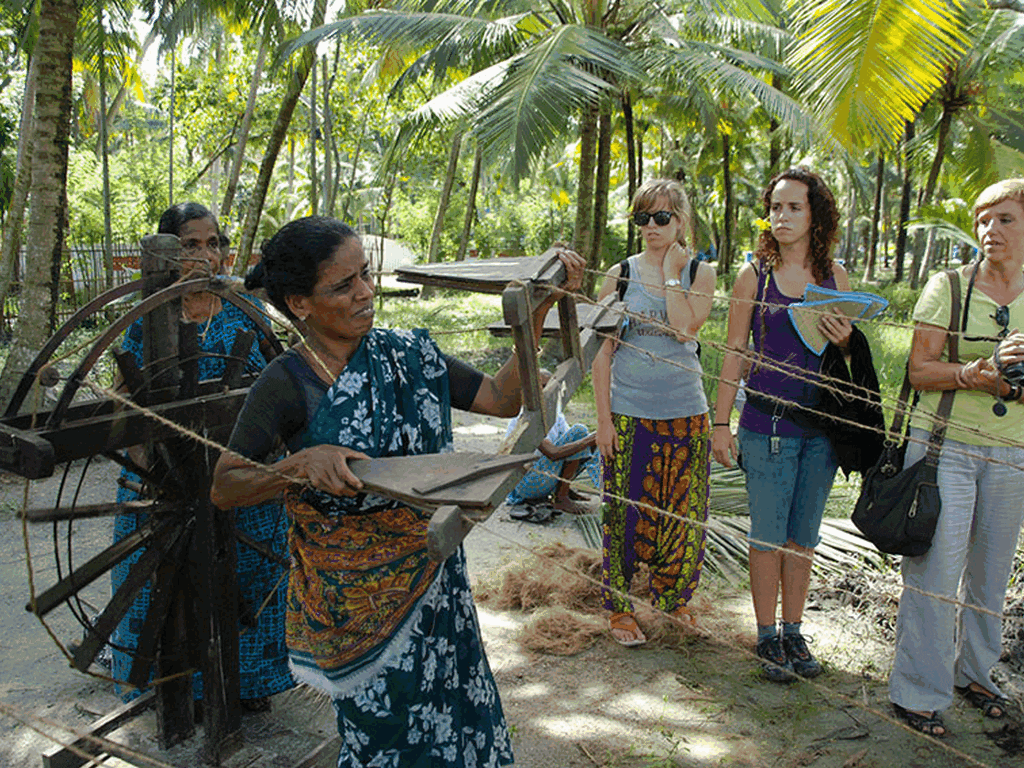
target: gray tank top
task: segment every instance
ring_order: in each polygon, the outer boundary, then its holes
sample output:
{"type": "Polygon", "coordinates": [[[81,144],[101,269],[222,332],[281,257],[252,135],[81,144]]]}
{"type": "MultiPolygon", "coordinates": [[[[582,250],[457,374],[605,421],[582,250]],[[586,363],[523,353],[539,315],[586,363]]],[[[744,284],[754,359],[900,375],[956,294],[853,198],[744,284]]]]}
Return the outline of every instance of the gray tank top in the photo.
{"type": "MultiPolygon", "coordinates": [[[[668,323],[665,298],[650,294],[640,282],[639,256],[630,256],[629,261],[630,278],[623,299],[631,316],[624,319],[625,327],[611,364],[611,409],[613,413],[643,418],[668,419],[692,416],[709,412],[703,385],[702,369],[697,356],[697,341],[679,342],[665,327],[668,323]]],[[[679,277],[683,289],[690,288],[689,262],[679,277]]]]}

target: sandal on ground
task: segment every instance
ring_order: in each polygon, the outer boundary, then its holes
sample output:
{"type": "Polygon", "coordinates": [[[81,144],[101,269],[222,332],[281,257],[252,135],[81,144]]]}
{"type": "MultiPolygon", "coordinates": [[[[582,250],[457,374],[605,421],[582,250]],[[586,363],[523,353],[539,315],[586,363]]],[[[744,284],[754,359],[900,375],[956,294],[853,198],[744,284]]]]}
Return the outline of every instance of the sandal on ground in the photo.
{"type": "Polygon", "coordinates": [[[626,612],[611,613],[610,620],[610,628],[612,631],[612,637],[621,645],[628,647],[637,646],[646,643],[646,639],[637,622],[634,614],[626,612]],[[622,639],[614,633],[617,631],[630,634],[629,639],[622,639]]]}
{"type": "Polygon", "coordinates": [[[240,702],[242,709],[248,712],[259,713],[271,711],[271,702],[269,697],[258,697],[260,698],[242,699],[240,702]]]}
{"type": "Polygon", "coordinates": [[[892,703],[893,710],[898,718],[904,722],[911,728],[923,734],[937,738],[945,738],[949,733],[948,729],[944,723],[941,716],[938,712],[920,713],[909,710],[897,704],[892,703]]]}
{"type": "Polygon", "coordinates": [[[1000,719],[1006,716],[1011,706],[1011,702],[1007,699],[982,688],[972,688],[970,684],[963,687],[957,687],[957,691],[966,698],[972,706],[982,711],[985,717],[996,719],[1000,719]]]}
{"type": "Polygon", "coordinates": [[[679,622],[688,626],[696,626],[697,620],[689,607],[687,606],[679,605],[670,615],[679,622]]]}

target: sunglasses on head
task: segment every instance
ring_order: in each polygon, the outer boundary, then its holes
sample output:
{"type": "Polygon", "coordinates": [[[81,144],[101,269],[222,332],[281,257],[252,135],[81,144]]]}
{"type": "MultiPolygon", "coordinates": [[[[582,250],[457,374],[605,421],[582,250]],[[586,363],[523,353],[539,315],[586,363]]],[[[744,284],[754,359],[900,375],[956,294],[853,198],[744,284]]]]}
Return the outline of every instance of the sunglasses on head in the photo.
{"type": "Polygon", "coordinates": [[[653,213],[645,212],[636,212],[633,216],[633,220],[636,225],[641,227],[647,225],[652,218],[657,226],[666,226],[675,214],[673,212],[661,210],[653,213]]]}

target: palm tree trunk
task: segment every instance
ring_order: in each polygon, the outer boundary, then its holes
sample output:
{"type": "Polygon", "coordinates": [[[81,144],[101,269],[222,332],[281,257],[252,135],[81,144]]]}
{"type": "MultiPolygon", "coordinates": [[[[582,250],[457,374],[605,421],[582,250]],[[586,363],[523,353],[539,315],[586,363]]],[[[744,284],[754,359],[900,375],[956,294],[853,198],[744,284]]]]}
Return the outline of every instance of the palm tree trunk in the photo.
{"type": "Polygon", "coordinates": [[[857,200],[856,187],[851,178],[851,182],[848,197],[847,225],[844,240],[844,256],[846,260],[846,269],[851,272],[856,268],[857,262],[855,246],[856,219],[857,211],[857,200]]]}
{"type": "Polygon", "coordinates": [[[598,266],[593,248],[594,235],[593,228],[594,175],[598,134],[598,107],[595,105],[584,108],[580,133],[580,165],[577,189],[577,207],[575,227],[575,249],[585,260],[589,270],[585,279],[583,289],[587,293],[591,293],[595,282],[595,272],[598,266]]]}
{"type": "Polygon", "coordinates": [[[599,269],[602,265],[603,242],[607,223],[609,186],[610,186],[611,148],[613,128],[610,106],[606,106],[601,112],[599,119],[596,178],[594,197],[594,241],[595,263],[599,269]]]}
{"type": "MultiPolygon", "coordinates": [[[[773,116],[770,119],[770,131],[769,162],[768,177],[772,178],[779,172],[782,153],[782,138],[780,129],[781,125],[779,121],[773,116]]],[[[772,88],[781,93],[783,83],[783,79],[781,75],[777,73],[773,73],[771,82],[772,88]]]]}
{"type": "MultiPolygon", "coordinates": [[[[292,116],[314,61],[314,49],[308,46],[302,52],[293,70],[273,128],[269,136],[264,156],[243,225],[235,268],[235,274],[240,275],[247,269],[263,207],[278,155],[285,139],[292,116]]],[[[311,28],[322,25],[325,16],[326,0],[316,0],[310,24],[311,28]]]]}
{"type": "MultiPolygon", "coordinates": [[[[918,216],[923,214],[922,209],[931,203],[946,151],[952,120],[954,115],[945,102],[937,133],[935,154],[929,172],[918,208],[918,216]]],[[[923,254],[917,267],[911,277],[911,288],[916,290],[921,283],[926,280],[933,256],[936,239],[935,229],[928,232],[923,254]]]]}
{"type": "Polygon", "coordinates": [[[334,216],[334,207],[335,185],[333,175],[332,149],[334,144],[332,115],[330,109],[330,92],[333,79],[328,77],[328,62],[325,55],[321,60],[322,68],[322,87],[323,117],[322,128],[324,152],[322,194],[323,201],[321,209],[324,215],[334,216]]]}
{"type": "Polygon", "coordinates": [[[310,73],[310,91],[308,128],[309,130],[310,162],[308,176],[310,183],[310,201],[311,213],[316,216],[319,212],[317,157],[317,136],[318,132],[317,119],[317,62],[314,58],[310,73]]]}
{"type": "Polygon", "coordinates": [[[865,270],[865,280],[872,283],[875,279],[875,273],[880,220],[882,204],[884,183],[884,172],[885,166],[884,153],[880,150],[877,155],[876,166],[876,179],[870,236],[870,243],[865,270]]]}
{"type": "MultiPolygon", "coordinates": [[[[627,154],[628,189],[627,199],[630,204],[637,189],[637,155],[634,136],[634,118],[630,93],[627,89],[623,94],[623,113],[627,154]]],[[[627,222],[627,256],[634,253],[634,241],[637,235],[634,221],[630,217],[627,222]]]]}
{"type": "Polygon", "coordinates": [[[895,247],[895,258],[894,281],[899,282],[903,280],[904,263],[907,238],[907,227],[910,212],[912,192],[912,171],[909,153],[909,144],[913,140],[915,132],[913,121],[907,121],[905,127],[905,133],[903,145],[902,160],[903,181],[899,217],[898,230],[895,247]]]}
{"type": "Polygon", "coordinates": [[[731,148],[729,134],[721,133],[722,143],[724,206],[722,247],[718,253],[720,274],[728,274],[731,270],[733,255],[733,196],[731,166],[731,148]]]}
{"type": "Polygon", "coordinates": [[[99,69],[100,107],[98,111],[99,125],[99,136],[102,164],[103,207],[104,227],[103,259],[106,291],[113,287],[113,259],[109,157],[106,93],[106,81],[105,30],[103,16],[104,2],[98,2],[96,11],[101,44],[100,48],[99,69]]]}
{"type": "Polygon", "coordinates": [[[342,219],[346,221],[350,221],[352,204],[355,194],[355,186],[359,159],[363,142],[367,129],[369,114],[369,110],[364,110],[359,136],[355,146],[355,150],[350,160],[350,165],[351,169],[349,177],[348,187],[342,214],[342,219]]]}
{"type": "Polygon", "coordinates": [[[219,213],[222,223],[226,224],[229,219],[236,193],[248,137],[251,127],[258,91],[266,56],[269,46],[269,33],[264,31],[254,68],[246,105],[234,150],[234,155],[226,185],[223,201],[219,213]]]}
{"type": "Polygon", "coordinates": [[[176,53],[175,48],[176,42],[172,37],[170,55],[170,93],[168,156],[168,206],[174,205],[174,151],[175,129],[175,83],[176,53]]]}
{"type": "Polygon", "coordinates": [[[467,200],[463,227],[457,252],[455,257],[456,261],[464,260],[475,219],[476,207],[476,200],[482,168],[482,148],[477,141],[467,200]]]}
{"type": "Polygon", "coordinates": [[[39,35],[34,54],[39,63],[32,129],[32,176],[27,265],[20,301],[19,318],[0,382],[0,403],[6,405],[24,372],[53,329],[56,292],[67,217],[66,183],[72,100],[72,54],[79,11],[76,0],[41,0],[39,15],[39,35]]]}
{"type": "Polygon", "coordinates": [[[11,199],[6,217],[0,260],[0,302],[7,297],[14,276],[21,242],[21,233],[31,180],[32,126],[33,106],[35,102],[38,57],[30,54],[23,98],[23,108],[19,126],[19,140],[17,154],[15,179],[11,199]]]}
{"type": "MultiPolygon", "coordinates": [[[[449,206],[451,193],[457,173],[463,132],[457,129],[452,138],[447,168],[445,177],[440,194],[433,224],[428,254],[428,263],[437,263],[440,259],[440,248],[441,238],[444,228],[444,218],[449,206]]],[[[424,286],[420,292],[420,298],[430,298],[435,292],[432,286],[424,286]]]]}

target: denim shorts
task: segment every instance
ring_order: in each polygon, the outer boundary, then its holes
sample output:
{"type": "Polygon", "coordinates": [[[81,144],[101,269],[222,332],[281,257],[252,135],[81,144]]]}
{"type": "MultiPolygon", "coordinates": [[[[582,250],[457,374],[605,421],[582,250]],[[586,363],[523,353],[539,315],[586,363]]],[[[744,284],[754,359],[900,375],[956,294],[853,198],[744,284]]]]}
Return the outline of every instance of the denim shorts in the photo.
{"type": "Polygon", "coordinates": [[[746,480],[751,520],[749,543],[752,548],[764,551],[783,546],[789,541],[805,548],[814,548],[820,540],[819,530],[825,506],[839,464],[828,437],[778,437],[779,451],[773,455],[770,450],[770,436],[739,428],[738,438],[746,480]]]}

